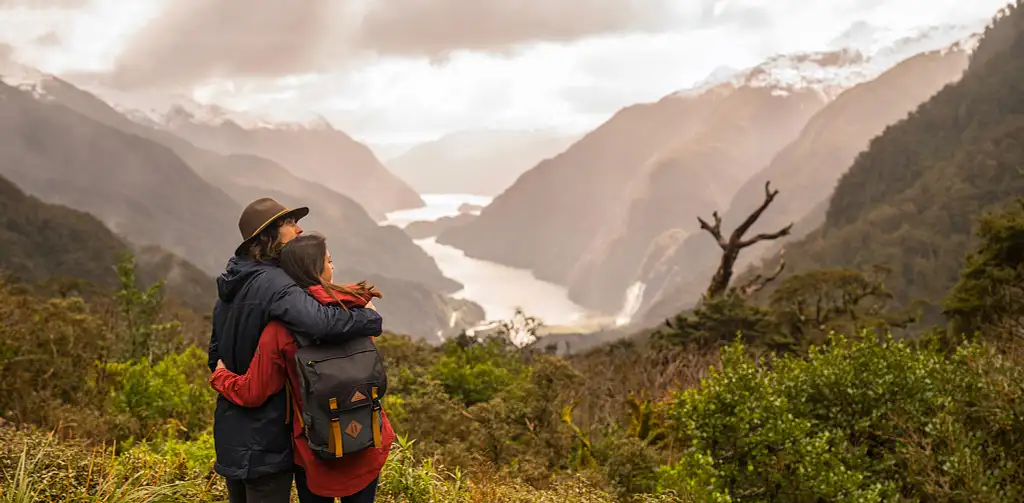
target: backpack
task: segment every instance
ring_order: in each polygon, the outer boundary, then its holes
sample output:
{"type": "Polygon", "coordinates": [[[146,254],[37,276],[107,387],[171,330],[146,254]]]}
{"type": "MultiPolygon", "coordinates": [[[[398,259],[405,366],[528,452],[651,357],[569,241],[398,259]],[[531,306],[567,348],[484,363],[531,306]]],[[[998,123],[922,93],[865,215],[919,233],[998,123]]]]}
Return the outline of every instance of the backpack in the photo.
{"type": "Polygon", "coordinates": [[[381,401],[387,390],[387,376],[382,359],[371,337],[358,337],[344,342],[318,345],[304,344],[302,338],[296,337],[299,347],[294,357],[299,378],[300,399],[303,406],[301,416],[297,416],[309,446],[319,458],[333,459],[356,453],[371,447],[381,447],[382,410],[381,401]]]}

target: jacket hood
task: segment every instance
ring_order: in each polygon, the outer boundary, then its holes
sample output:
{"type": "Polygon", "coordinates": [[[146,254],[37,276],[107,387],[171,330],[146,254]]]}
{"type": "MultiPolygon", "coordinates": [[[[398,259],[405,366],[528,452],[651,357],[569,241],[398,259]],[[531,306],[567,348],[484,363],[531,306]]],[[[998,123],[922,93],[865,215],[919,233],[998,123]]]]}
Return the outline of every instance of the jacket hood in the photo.
{"type": "Polygon", "coordinates": [[[220,299],[225,302],[230,302],[241,290],[244,285],[255,275],[259,273],[275,267],[274,264],[233,256],[229,260],[225,270],[217,279],[218,293],[220,299]]]}

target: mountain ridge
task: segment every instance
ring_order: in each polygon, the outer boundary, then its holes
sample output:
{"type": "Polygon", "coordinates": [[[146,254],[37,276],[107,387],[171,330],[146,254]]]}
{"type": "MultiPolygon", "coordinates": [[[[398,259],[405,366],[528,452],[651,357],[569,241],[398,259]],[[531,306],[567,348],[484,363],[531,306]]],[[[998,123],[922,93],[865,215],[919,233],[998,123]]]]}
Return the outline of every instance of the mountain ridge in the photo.
{"type": "MultiPolygon", "coordinates": [[[[780,190],[782,194],[751,229],[752,233],[774,231],[790,223],[796,223],[791,236],[770,245],[763,243],[745,250],[736,265],[739,270],[758,261],[761,256],[807,235],[824,219],[824,209],[835,185],[860,152],[868,147],[870,140],[901,119],[944,86],[957,80],[967,67],[968,53],[960,48],[928,52],[911,57],[874,79],[848,89],[810,119],[798,138],[788,145],[761,170],[746,181],[722,213],[725,228],[735,226],[760,203],[765,181],[780,190]]],[[[640,280],[649,285],[644,310],[651,309],[650,319],[660,319],[687,305],[697,302],[718,263],[720,250],[709,236],[696,230],[671,255],[651,258],[663,264],[657,269],[664,274],[659,278],[649,274],[640,280]]]]}

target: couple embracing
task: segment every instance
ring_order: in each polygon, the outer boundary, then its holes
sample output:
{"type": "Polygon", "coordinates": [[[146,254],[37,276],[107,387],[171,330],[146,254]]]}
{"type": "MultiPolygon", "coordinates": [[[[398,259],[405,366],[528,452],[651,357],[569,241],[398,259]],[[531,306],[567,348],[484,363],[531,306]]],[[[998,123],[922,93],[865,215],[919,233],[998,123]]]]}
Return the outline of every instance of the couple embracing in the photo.
{"type": "Polygon", "coordinates": [[[344,503],[368,503],[374,500],[379,476],[395,435],[379,403],[386,388],[386,375],[372,338],[381,334],[382,320],[371,301],[382,296],[373,286],[362,283],[342,287],[333,283],[333,267],[324,236],[303,233],[298,221],[309,213],[308,207],[289,209],[267,197],[248,204],[239,221],[242,242],[217,281],[219,298],[214,309],[212,334],[209,348],[210,384],[219,394],[215,415],[214,436],[217,459],[215,471],[225,477],[230,503],[288,503],[293,480],[301,503],[333,502],[337,496],[344,503]]]}

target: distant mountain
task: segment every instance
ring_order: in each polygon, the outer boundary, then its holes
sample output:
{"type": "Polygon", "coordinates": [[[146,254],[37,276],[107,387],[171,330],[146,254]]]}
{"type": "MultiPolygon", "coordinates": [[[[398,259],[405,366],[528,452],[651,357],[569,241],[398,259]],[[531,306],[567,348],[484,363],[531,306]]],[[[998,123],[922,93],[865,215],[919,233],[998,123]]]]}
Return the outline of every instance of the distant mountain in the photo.
{"type": "MultiPolygon", "coordinates": [[[[665,269],[649,259],[649,246],[664,233],[680,229],[686,234],[696,231],[695,217],[728,206],[738,188],[771,161],[777,152],[797,136],[809,118],[845,90],[876,77],[924,48],[940,48],[977,27],[966,26],[938,27],[862,50],[843,48],[825,52],[776,56],[753,68],[734,72],[724,67],[695,88],[679,91],[655,103],[629,107],[556,157],[525,173],[471,223],[442,232],[437,241],[461,248],[471,256],[533,270],[540,278],[569,286],[573,301],[606,312],[617,312],[631,283],[643,279],[643,270],[665,269]]],[[[661,249],[682,249],[678,234],[672,244],[661,249]]]]}
{"type": "Polygon", "coordinates": [[[826,103],[819,93],[803,91],[781,94],[758,88],[741,87],[734,89],[717,89],[713,92],[721,94],[697,134],[680,140],[653,158],[645,169],[649,174],[634,187],[628,207],[597,236],[580,259],[569,279],[570,297],[578,303],[612,313],[622,308],[626,289],[637,280],[640,266],[652,241],[666,231],[684,226],[693,220],[693,215],[705,213],[731,199],[736,189],[786,144],[794,139],[808,119],[826,103]]]}
{"type": "MultiPolygon", "coordinates": [[[[961,81],[946,87],[871,142],[839,180],[830,201],[823,226],[787,249],[788,271],[795,272],[826,266],[867,267],[878,263],[893,269],[888,286],[898,301],[906,303],[918,298],[936,303],[955,282],[971,240],[975,219],[984,212],[1004,207],[1024,194],[1024,150],[1020,147],[1024,132],[1024,95],[1021,91],[1021,77],[1024,73],[1024,12],[1018,4],[985,32],[961,81]]],[[[937,312],[934,305],[926,314],[937,312]]]]}
{"type": "Polygon", "coordinates": [[[98,217],[115,232],[141,244],[157,244],[189,259],[211,274],[221,269],[237,243],[234,231],[241,207],[222,191],[208,184],[171,150],[148,140],[96,122],[49,99],[36,99],[30,94],[0,83],[0,173],[28,192],[46,201],[86,211],[98,217]]]}
{"type": "MultiPolygon", "coordinates": [[[[946,85],[959,79],[968,64],[969,44],[958,43],[946,49],[913,56],[873,80],[858,85],[844,92],[811,118],[796,140],[788,145],[763,169],[744,183],[723,214],[724,228],[733,229],[762,201],[765,181],[780,190],[780,195],[752,229],[751,233],[774,231],[790,223],[797,223],[789,240],[801,238],[815,229],[823,220],[828,198],[840,177],[868,145],[870,140],[904,117],[946,85]]],[[[698,300],[718,264],[720,250],[709,235],[699,232],[694,218],[687,226],[695,231],[670,256],[653,255],[650,259],[663,262],[639,279],[646,284],[645,307],[662,304],[652,312],[652,318],[663,318],[698,300]]],[[[756,245],[743,251],[737,266],[742,267],[754,263],[765,250],[777,251],[777,243],[756,245]]],[[[710,215],[710,207],[702,215],[710,215]]]]}
{"type": "Polygon", "coordinates": [[[403,154],[385,162],[391,169],[420,193],[427,194],[461,193],[494,196],[505,190],[523,173],[537,164],[562,152],[578,139],[580,135],[569,135],[548,131],[472,130],[450,134],[433,141],[414,146],[403,154]]]}
{"type": "Polygon", "coordinates": [[[276,161],[300,177],[323,185],[358,202],[376,221],[383,221],[385,212],[422,207],[424,203],[417,193],[383,165],[369,148],[336,129],[323,116],[311,115],[306,121],[298,123],[279,123],[209,105],[201,105],[183,97],[172,98],[134,95],[97,87],[89,90],[114,106],[126,116],[144,125],[168,130],[197,146],[223,154],[250,154],[276,161]]]}
{"type": "Polygon", "coordinates": [[[554,158],[545,160],[519,177],[516,182],[484,209],[478,218],[466,225],[449,229],[440,234],[438,242],[460,248],[470,256],[532,270],[540,279],[567,285],[574,267],[597,236],[625,210],[633,195],[631,187],[646,176],[650,160],[678,140],[696,134],[702,121],[713,108],[714,100],[694,100],[667,98],[657,103],[631,106],[618,112],[614,117],[554,158]]]}
{"type": "MultiPolygon", "coordinates": [[[[249,155],[224,155],[198,148],[169,132],[144,126],[125,118],[101,100],[61,80],[46,76],[19,80],[19,90],[0,84],[0,174],[8,175],[40,198],[95,213],[139,245],[140,262],[148,261],[168,274],[187,274],[180,264],[153,254],[153,243],[172,249],[193,260],[202,261],[208,275],[219,272],[239,241],[236,222],[243,203],[268,194],[291,206],[306,203],[314,212],[303,222],[306,228],[327,234],[336,262],[356,268],[362,277],[380,275],[409,287],[392,289],[393,302],[419,306],[414,312],[442,309],[433,316],[441,319],[470,308],[463,301],[437,301],[462,286],[442,275],[433,260],[397,227],[379,227],[358,203],[316,183],[299,178],[272,161],[249,155]]],[[[425,322],[419,331],[411,331],[409,335],[436,336],[425,322]]],[[[0,78],[15,80],[8,74],[0,73],[0,78]]],[[[415,319],[404,318],[413,328],[415,319]]]]}
{"type": "Polygon", "coordinates": [[[685,226],[697,212],[726,203],[740,184],[797,134],[806,119],[826,103],[823,94],[813,91],[778,92],[775,88],[739,87],[726,83],[698,93],[678,93],[651,104],[636,105],[626,108],[563,153],[525,173],[472,222],[443,232],[438,241],[463,249],[470,256],[530,269],[543,279],[569,286],[574,302],[612,314],[620,310],[626,290],[635,279],[648,244],[664,230],[685,226]]]}
{"type": "Polygon", "coordinates": [[[26,282],[41,282],[54,277],[74,278],[86,281],[102,288],[112,289],[119,286],[114,266],[120,254],[132,251],[136,254],[137,273],[142,287],[161,279],[166,282],[165,293],[196,309],[207,310],[212,306],[216,296],[215,284],[212,278],[184,260],[156,247],[136,248],[124,242],[92,215],[60,205],[44,203],[35,197],[27,195],[8,179],[0,175],[0,269],[26,282]]]}
{"type": "MultiPolygon", "coordinates": [[[[59,79],[50,77],[25,81],[22,85],[45,101],[60,104],[103,124],[168,147],[190,166],[208,184],[220,189],[233,199],[233,208],[224,220],[231,221],[230,226],[221,230],[231,244],[224,249],[230,255],[238,241],[237,219],[243,205],[259,197],[270,196],[289,206],[307,205],[313,210],[303,225],[323,232],[330,239],[337,255],[358,264],[361,270],[419,282],[442,293],[452,293],[461,287],[458,283],[444,277],[432,259],[399,230],[378,226],[362,207],[351,199],[314,182],[297,177],[274,161],[251,155],[227,155],[200,148],[168,131],[143,125],[129,119],[92,94],[59,79]]],[[[216,274],[223,268],[226,258],[214,262],[210,272],[216,274]]],[[[144,243],[154,242],[166,246],[170,244],[157,241],[141,240],[128,233],[131,238],[144,243]]],[[[185,254],[191,260],[198,261],[205,257],[185,254]]],[[[208,248],[206,254],[217,252],[208,248]]]]}

